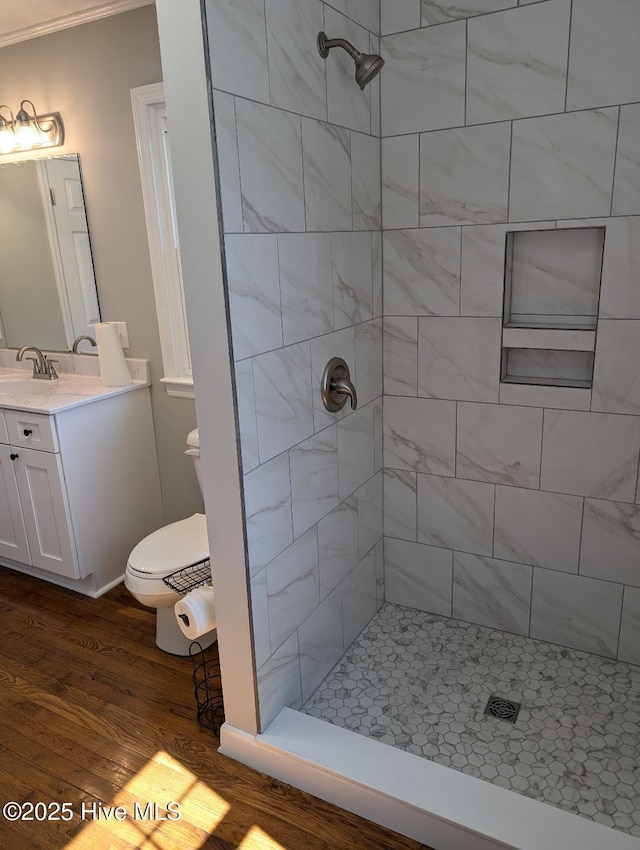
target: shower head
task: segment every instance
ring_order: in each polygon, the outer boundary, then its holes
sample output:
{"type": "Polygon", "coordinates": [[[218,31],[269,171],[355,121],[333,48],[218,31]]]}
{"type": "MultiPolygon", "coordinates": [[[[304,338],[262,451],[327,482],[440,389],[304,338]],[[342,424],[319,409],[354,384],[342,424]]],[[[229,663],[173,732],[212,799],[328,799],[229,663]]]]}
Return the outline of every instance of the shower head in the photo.
{"type": "Polygon", "coordinates": [[[384,60],[381,56],[374,54],[367,54],[361,53],[349,42],[342,38],[328,39],[324,32],[319,32],[317,38],[317,45],[319,54],[325,59],[328,55],[330,49],[334,47],[341,47],[349,53],[356,65],[355,78],[361,90],[378,74],[384,64],[384,60]]]}
{"type": "Polygon", "coordinates": [[[365,86],[378,74],[384,64],[384,59],[378,55],[372,54],[359,54],[355,61],[356,67],[355,80],[363,91],[365,86]]]}

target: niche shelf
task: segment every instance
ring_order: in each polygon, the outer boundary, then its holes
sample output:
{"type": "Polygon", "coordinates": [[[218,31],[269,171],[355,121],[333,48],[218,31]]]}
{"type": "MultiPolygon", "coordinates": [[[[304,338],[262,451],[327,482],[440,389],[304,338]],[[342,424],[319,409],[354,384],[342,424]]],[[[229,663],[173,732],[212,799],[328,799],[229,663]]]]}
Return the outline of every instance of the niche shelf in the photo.
{"type": "Polygon", "coordinates": [[[511,383],[591,388],[592,379],[605,227],[577,228],[508,232],[506,238],[501,381],[511,383]]]}
{"type": "Polygon", "coordinates": [[[532,384],[539,385],[590,388],[592,379],[594,354],[590,351],[543,350],[514,348],[504,348],[503,353],[503,368],[502,383],[532,384]]]}

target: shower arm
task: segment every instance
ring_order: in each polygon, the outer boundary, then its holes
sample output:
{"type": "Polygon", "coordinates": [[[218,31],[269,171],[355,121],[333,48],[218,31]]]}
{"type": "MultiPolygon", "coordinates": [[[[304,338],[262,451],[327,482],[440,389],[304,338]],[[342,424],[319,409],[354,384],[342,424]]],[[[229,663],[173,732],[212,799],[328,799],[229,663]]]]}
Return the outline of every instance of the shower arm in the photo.
{"type": "Polygon", "coordinates": [[[344,39],[338,38],[328,39],[324,33],[318,33],[318,49],[320,54],[323,58],[327,57],[330,49],[334,47],[340,47],[349,53],[354,60],[361,54],[351,43],[344,39]]]}

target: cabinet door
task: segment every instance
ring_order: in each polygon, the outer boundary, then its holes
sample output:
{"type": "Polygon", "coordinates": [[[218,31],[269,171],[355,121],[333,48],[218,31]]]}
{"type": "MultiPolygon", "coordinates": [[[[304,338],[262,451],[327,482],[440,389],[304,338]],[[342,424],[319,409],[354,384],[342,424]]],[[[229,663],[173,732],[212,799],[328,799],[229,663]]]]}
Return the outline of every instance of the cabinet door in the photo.
{"type": "Polygon", "coordinates": [[[15,461],[11,459],[11,454],[15,452],[7,445],[0,445],[0,555],[22,563],[30,563],[30,559],[24,522],[20,504],[14,466],[15,461]]]}
{"type": "Polygon", "coordinates": [[[64,480],[59,454],[21,448],[14,451],[19,456],[15,463],[15,469],[31,557],[32,566],[60,575],[78,579],[80,575],[77,556],[64,484],[64,480]]]}

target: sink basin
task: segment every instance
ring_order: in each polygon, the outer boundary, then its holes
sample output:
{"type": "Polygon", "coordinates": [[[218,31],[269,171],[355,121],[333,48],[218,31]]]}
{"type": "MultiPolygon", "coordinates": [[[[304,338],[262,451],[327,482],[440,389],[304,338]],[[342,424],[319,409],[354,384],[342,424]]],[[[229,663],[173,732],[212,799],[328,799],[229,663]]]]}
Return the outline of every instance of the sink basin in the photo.
{"type": "Polygon", "coordinates": [[[0,380],[0,395],[11,396],[38,395],[48,395],[54,388],[47,382],[39,380],[31,379],[29,380],[0,380]]]}

